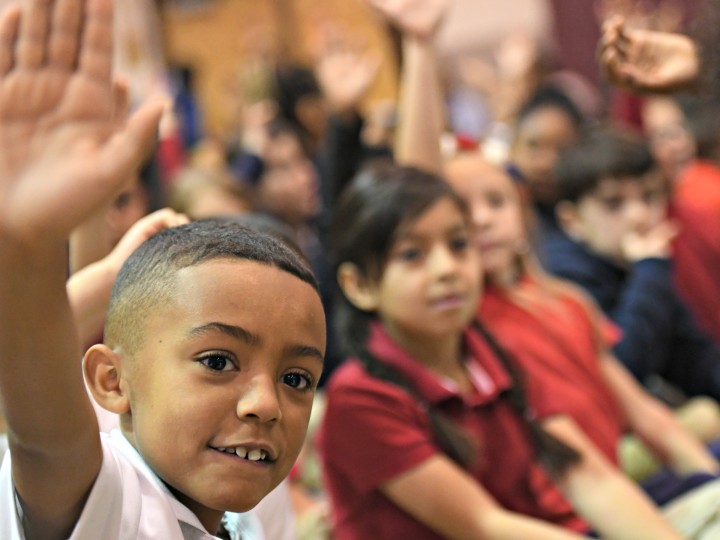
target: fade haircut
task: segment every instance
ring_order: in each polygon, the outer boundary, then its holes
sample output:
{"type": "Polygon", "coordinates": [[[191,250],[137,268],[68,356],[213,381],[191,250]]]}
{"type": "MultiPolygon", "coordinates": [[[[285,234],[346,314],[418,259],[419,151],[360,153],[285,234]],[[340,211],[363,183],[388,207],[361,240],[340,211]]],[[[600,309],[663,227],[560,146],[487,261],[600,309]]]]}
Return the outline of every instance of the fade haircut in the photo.
{"type": "Polygon", "coordinates": [[[643,138],[633,133],[610,127],[602,127],[590,131],[580,140],[566,148],[560,155],[556,165],[555,170],[559,199],[575,203],[596,189],[601,180],[606,178],[619,179],[639,179],[648,173],[654,166],[654,161],[647,145],[643,138]]]}
{"type": "Polygon", "coordinates": [[[219,259],[238,259],[251,261],[280,269],[308,283],[318,292],[318,285],[311,271],[299,256],[278,239],[229,220],[217,219],[207,219],[164,230],[154,235],[138,247],[122,266],[112,290],[105,327],[105,343],[112,348],[121,347],[126,354],[133,354],[142,345],[144,338],[144,322],[149,313],[171,297],[177,271],[209,261],[219,259]]]}

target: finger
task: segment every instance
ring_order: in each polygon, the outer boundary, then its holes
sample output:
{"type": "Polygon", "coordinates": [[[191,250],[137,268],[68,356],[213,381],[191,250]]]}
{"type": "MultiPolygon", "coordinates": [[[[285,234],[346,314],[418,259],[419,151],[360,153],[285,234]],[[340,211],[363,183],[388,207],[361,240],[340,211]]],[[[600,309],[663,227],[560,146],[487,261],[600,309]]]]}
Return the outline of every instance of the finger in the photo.
{"type": "Polygon", "coordinates": [[[49,27],[53,0],[28,0],[23,5],[19,35],[16,51],[16,62],[19,66],[27,68],[36,68],[42,65],[46,58],[49,27]]]}
{"type": "Polygon", "coordinates": [[[76,0],[56,0],[55,8],[52,17],[52,29],[49,42],[48,55],[48,64],[63,69],[72,69],[77,65],[79,44],[82,21],[82,14],[81,3],[76,0]]]}
{"type": "Polygon", "coordinates": [[[101,177],[108,182],[112,182],[117,179],[125,177],[140,166],[150,153],[156,140],[159,121],[165,107],[165,102],[155,102],[157,103],[146,104],[133,114],[123,128],[115,133],[105,144],[100,153],[98,162],[102,164],[101,177]]]}
{"type": "Polygon", "coordinates": [[[113,0],[87,0],[87,6],[85,15],[79,60],[79,70],[89,77],[104,81],[110,81],[112,65],[113,41],[113,0]]]}
{"type": "Polygon", "coordinates": [[[113,82],[112,113],[112,117],[114,125],[121,125],[127,118],[129,111],[129,104],[130,100],[129,95],[129,87],[127,81],[122,79],[118,79],[113,82]]]}
{"type": "Polygon", "coordinates": [[[14,52],[16,45],[20,23],[21,13],[21,9],[19,5],[13,5],[4,11],[0,17],[0,77],[4,76],[14,66],[14,52]]]}

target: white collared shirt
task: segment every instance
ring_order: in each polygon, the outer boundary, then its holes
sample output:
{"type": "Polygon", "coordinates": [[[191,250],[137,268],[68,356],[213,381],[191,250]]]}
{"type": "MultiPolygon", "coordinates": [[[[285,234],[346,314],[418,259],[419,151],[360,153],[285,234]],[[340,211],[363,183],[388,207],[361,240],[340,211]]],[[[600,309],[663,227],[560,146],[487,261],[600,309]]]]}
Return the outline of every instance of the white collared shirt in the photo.
{"type": "MultiPolygon", "coordinates": [[[[69,540],[184,540],[211,540],[217,538],[207,532],[193,512],[178,501],[148,466],[119,430],[113,430],[111,434],[100,433],[103,455],[101,468],[79,519],[69,540]]],[[[21,510],[16,497],[11,474],[11,457],[8,451],[0,469],[0,537],[4,540],[24,540],[21,524],[21,510]]],[[[253,516],[233,514],[227,514],[226,521],[228,530],[236,539],[249,540],[262,540],[253,531],[257,529],[253,516]]]]}

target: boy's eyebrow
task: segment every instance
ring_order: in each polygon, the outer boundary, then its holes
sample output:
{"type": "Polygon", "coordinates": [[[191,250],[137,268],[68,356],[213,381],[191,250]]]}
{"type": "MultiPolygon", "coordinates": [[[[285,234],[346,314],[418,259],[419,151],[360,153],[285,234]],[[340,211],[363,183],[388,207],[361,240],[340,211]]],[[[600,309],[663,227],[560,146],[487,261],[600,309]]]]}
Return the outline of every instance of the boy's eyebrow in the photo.
{"type": "MultiPolygon", "coordinates": [[[[256,335],[241,327],[217,322],[212,322],[190,329],[189,336],[196,336],[215,331],[223,333],[252,346],[260,344],[261,340],[260,336],[256,335]]],[[[299,345],[290,345],[285,348],[285,353],[292,356],[308,357],[317,359],[324,364],[324,355],[318,348],[308,345],[297,344],[299,345]]]]}
{"type": "Polygon", "coordinates": [[[212,322],[198,327],[192,328],[189,333],[190,336],[197,336],[214,331],[218,331],[253,346],[260,343],[261,339],[258,335],[254,334],[243,328],[238,326],[225,324],[218,322],[212,322]]]}

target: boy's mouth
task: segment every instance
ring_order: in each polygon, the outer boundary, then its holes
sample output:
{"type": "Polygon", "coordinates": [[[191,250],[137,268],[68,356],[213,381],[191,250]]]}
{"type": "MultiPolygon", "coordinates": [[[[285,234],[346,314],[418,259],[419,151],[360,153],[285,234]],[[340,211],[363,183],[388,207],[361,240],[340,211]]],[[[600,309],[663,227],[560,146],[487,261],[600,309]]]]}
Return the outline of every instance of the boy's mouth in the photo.
{"type": "Polygon", "coordinates": [[[274,460],[267,451],[261,448],[255,448],[249,449],[243,446],[231,447],[211,447],[213,450],[231,455],[234,455],[238,457],[249,461],[256,462],[272,463],[274,460]]]}

